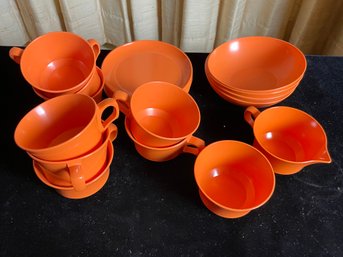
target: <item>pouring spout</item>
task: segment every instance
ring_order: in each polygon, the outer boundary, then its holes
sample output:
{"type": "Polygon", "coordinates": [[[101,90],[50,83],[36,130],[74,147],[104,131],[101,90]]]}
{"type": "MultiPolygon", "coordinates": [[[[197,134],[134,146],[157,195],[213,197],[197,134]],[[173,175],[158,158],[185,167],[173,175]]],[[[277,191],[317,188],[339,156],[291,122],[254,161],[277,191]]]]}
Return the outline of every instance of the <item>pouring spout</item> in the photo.
{"type": "Polygon", "coordinates": [[[322,163],[331,163],[332,161],[332,160],[330,156],[330,155],[326,149],[324,152],[323,150],[323,153],[318,156],[317,162],[322,163]]]}

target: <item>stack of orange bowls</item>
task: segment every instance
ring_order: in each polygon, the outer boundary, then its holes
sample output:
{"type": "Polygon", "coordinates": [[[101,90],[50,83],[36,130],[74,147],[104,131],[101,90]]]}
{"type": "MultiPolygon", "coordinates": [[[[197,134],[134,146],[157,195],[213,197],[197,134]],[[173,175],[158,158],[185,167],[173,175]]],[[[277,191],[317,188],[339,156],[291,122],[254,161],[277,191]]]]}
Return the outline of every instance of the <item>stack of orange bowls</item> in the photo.
{"type": "Polygon", "coordinates": [[[294,92],[301,81],[306,70],[307,64],[304,54],[297,48],[288,42],[273,37],[257,36],[239,38],[225,42],[214,49],[208,56],[205,63],[205,72],[210,85],[216,93],[224,99],[236,105],[245,106],[267,107],[280,102],[288,97],[294,92]]]}

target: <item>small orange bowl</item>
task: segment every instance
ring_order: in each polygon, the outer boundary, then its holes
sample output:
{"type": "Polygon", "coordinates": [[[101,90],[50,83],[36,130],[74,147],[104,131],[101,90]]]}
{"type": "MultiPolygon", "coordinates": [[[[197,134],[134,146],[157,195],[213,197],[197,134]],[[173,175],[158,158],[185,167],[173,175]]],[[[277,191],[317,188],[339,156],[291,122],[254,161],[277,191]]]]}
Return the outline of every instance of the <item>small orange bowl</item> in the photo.
{"type": "Polygon", "coordinates": [[[275,176],[271,165],[267,158],[259,151],[255,148],[243,142],[231,140],[221,140],[213,143],[205,147],[199,154],[196,159],[194,166],[194,172],[195,180],[199,189],[199,195],[204,205],[211,211],[217,215],[226,218],[236,218],[241,217],[258,208],[265,204],[273,194],[275,186],[275,176]]]}
{"type": "Polygon", "coordinates": [[[206,64],[208,70],[213,78],[226,86],[240,92],[257,92],[261,91],[267,93],[286,87],[290,84],[298,80],[304,75],[307,65],[306,59],[303,53],[295,46],[285,41],[273,37],[257,36],[243,37],[228,41],[220,45],[209,54],[206,64]]]}
{"type": "Polygon", "coordinates": [[[138,40],[120,46],[112,50],[105,58],[101,67],[105,81],[105,86],[104,90],[107,95],[111,97],[116,90],[121,90],[126,92],[131,95],[135,89],[146,82],[157,81],[162,81],[171,83],[181,87],[184,91],[189,92],[193,77],[193,69],[191,61],[183,51],[175,46],[158,40],[138,40]]]}

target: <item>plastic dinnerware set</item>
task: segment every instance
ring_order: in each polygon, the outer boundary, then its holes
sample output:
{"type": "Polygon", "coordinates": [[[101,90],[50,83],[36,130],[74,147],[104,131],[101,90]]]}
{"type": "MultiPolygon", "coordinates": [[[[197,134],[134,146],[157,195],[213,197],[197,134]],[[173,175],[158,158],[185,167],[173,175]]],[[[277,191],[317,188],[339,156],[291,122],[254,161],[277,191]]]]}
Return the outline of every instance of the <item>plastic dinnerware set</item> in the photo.
{"type": "Polygon", "coordinates": [[[117,135],[117,128],[114,123],[121,111],[125,116],[125,131],[132,141],[138,154],[148,160],[158,162],[168,161],[186,152],[195,155],[194,176],[202,202],[210,211],[224,218],[239,218],[267,203],[276,187],[275,174],[293,174],[314,163],[330,163],[331,159],[328,151],[325,131],[315,119],[301,110],[284,106],[275,106],[261,111],[257,108],[274,105],[292,94],[305,74],[306,60],[302,52],[289,43],[270,37],[252,37],[240,38],[224,43],[209,53],[204,68],[209,84],[219,96],[234,104],[245,106],[244,119],[251,126],[255,137],[253,145],[233,140],[222,140],[206,145],[203,139],[194,136],[201,122],[201,115],[197,103],[189,93],[193,78],[192,63],[182,50],[170,44],[155,40],[134,41],[111,50],[105,58],[100,69],[95,64],[100,51],[99,45],[94,39],[86,40],[70,32],[50,32],[32,41],[24,50],[16,47],[10,48],[10,57],[19,64],[23,75],[33,89],[44,101],[26,114],[17,125],[14,134],[15,143],[32,158],[33,170],[40,180],[66,198],[78,199],[93,195],[104,186],[110,174],[110,168],[114,153],[114,141],[117,135]],[[104,121],[104,111],[111,111],[104,121]],[[104,100],[102,91],[108,96],[104,100]]]}

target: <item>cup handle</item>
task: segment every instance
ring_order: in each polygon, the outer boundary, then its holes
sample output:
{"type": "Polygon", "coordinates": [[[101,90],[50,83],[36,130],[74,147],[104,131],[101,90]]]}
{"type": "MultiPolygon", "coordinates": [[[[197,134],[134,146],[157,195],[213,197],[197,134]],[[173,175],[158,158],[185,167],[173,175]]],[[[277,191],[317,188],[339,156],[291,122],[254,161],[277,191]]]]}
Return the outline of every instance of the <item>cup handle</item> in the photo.
{"type": "Polygon", "coordinates": [[[86,188],[86,184],[85,179],[82,173],[81,165],[78,163],[69,163],[68,162],[67,167],[69,171],[71,182],[73,186],[76,191],[81,191],[85,189],[86,188]]]}
{"type": "Polygon", "coordinates": [[[100,46],[98,42],[94,39],[88,39],[88,42],[92,48],[95,56],[95,59],[97,59],[99,55],[101,50],[100,51],[100,46]]]}
{"type": "Polygon", "coordinates": [[[257,108],[253,106],[249,106],[249,108],[248,106],[244,112],[244,118],[247,123],[252,127],[253,127],[256,117],[260,114],[260,112],[257,108]]]}
{"type": "Polygon", "coordinates": [[[112,98],[107,98],[97,104],[98,108],[98,119],[100,131],[104,131],[108,128],[111,123],[119,117],[119,113],[120,113],[118,104],[116,100],[112,98]],[[103,121],[102,119],[102,115],[107,108],[110,108],[108,107],[113,107],[113,109],[112,111],[107,118],[103,121]]]}
{"type": "Polygon", "coordinates": [[[183,149],[183,152],[186,153],[190,153],[196,156],[204,149],[205,145],[205,141],[197,137],[193,136],[191,136],[188,140],[183,149]]]}
{"type": "Polygon", "coordinates": [[[122,105],[120,110],[125,114],[123,115],[128,116],[130,112],[130,98],[129,94],[121,90],[116,90],[113,95],[113,98],[120,102],[122,105]]]}
{"type": "Polygon", "coordinates": [[[109,139],[112,143],[117,137],[118,133],[118,129],[116,125],[112,123],[111,123],[108,128],[109,132],[108,130],[109,135],[109,139]]]}
{"type": "Polygon", "coordinates": [[[22,48],[14,47],[12,47],[9,52],[9,54],[10,58],[18,64],[20,64],[21,57],[24,51],[22,48]]]}

